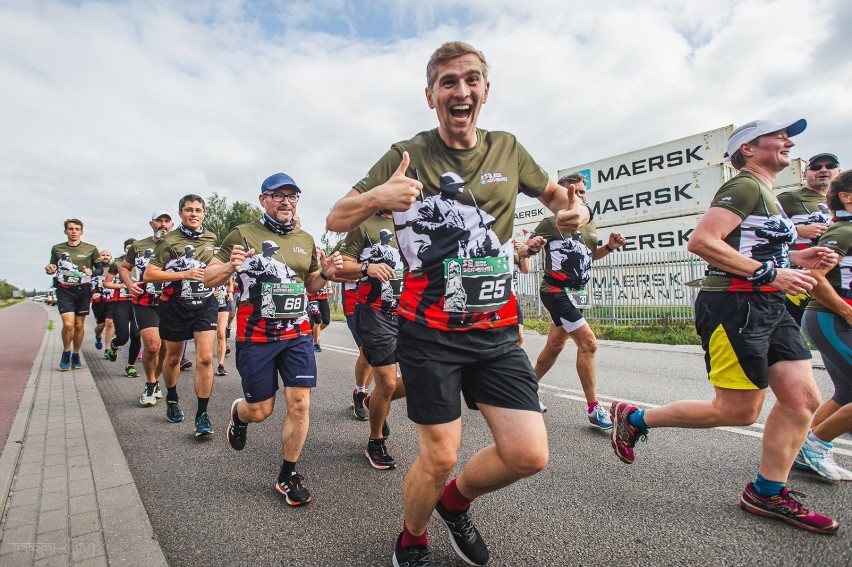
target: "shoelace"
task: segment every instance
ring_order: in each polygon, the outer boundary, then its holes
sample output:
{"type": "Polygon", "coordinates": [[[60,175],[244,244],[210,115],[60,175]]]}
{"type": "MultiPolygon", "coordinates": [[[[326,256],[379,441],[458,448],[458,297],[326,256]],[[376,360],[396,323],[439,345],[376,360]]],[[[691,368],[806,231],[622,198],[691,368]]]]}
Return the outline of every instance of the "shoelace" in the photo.
{"type": "Polygon", "coordinates": [[[456,516],[455,521],[450,522],[452,526],[452,530],[460,536],[466,541],[471,541],[475,538],[474,526],[467,512],[461,512],[456,516]]]}
{"type": "Polygon", "coordinates": [[[299,473],[293,472],[287,479],[287,483],[288,487],[292,490],[298,490],[303,488],[302,483],[304,479],[299,473]]]}
{"type": "Polygon", "coordinates": [[[779,511],[802,516],[807,515],[808,511],[803,504],[803,500],[807,496],[801,492],[788,490],[785,494],[780,494],[773,497],[774,503],[780,510],[779,511]]]}

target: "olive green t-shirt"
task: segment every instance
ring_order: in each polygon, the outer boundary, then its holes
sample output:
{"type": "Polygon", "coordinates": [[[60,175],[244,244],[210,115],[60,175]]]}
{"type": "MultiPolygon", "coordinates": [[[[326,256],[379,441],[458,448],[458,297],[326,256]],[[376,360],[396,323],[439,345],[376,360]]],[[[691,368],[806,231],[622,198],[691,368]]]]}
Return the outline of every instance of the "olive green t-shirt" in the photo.
{"type": "MultiPolygon", "coordinates": [[[[408,150],[411,162],[405,174],[423,183],[422,193],[409,210],[393,213],[397,243],[407,269],[398,309],[399,316],[430,327],[445,330],[483,329],[517,324],[516,301],[511,297],[494,312],[471,312],[465,309],[458,310],[444,303],[457,279],[454,274],[447,282],[445,260],[458,258],[480,265],[474,259],[493,258],[484,263],[501,272],[507,267],[511,273],[513,250],[512,234],[516,199],[519,191],[531,197],[541,196],[550,178],[512,134],[477,129],[477,142],[472,149],[449,149],[435,129],[418,134],[412,139],[394,144],[391,148],[353,188],[363,193],[387,181],[400,165],[402,153],[408,150]]],[[[501,301],[506,298],[504,281],[494,279],[477,293],[497,290],[501,301]]]]}
{"type": "MultiPolygon", "coordinates": [[[[852,304],[852,215],[840,211],[836,220],[818,240],[817,245],[827,247],[837,253],[841,258],[838,264],[826,274],[826,279],[839,295],[848,303],[852,304]]],[[[806,309],[825,312],[832,312],[826,307],[814,297],[808,304],[806,309]]]]}
{"type": "MultiPolygon", "coordinates": [[[[194,268],[205,268],[214,255],[217,241],[215,234],[210,231],[205,231],[197,238],[193,238],[176,229],[168,233],[159,240],[150,259],[149,264],[155,264],[167,272],[176,272],[187,271],[194,268]]],[[[202,282],[194,280],[179,280],[164,283],[161,301],[178,300],[189,306],[201,305],[203,299],[211,295],[213,290],[204,286],[202,282]]]]}
{"type": "MultiPolygon", "coordinates": [[[[744,220],[724,238],[724,242],[740,254],[761,262],[772,260],[778,268],[790,268],[789,247],[794,241],[797,234],[791,220],[785,217],[782,210],[770,188],[757,177],[747,172],[742,172],[723,184],[714,197],[710,207],[720,207],[730,210],[744,220]]],[[[760,285],[754,284],[739,276],[733,277],[713,275],[713,271],[722,272],[713,266],[709,266],[709,275],[704,280],[701,286],[701,291],[762,292],[778,292],[770,285],[760,285]]]]}
{"type": "MultiPolygon", "coordinates": [[[[126,261],[135,267],[130,271],[134,282],[143,282],[144,272],[154,252],[157,243],[152,236],[146,238],[134,241],[128,249],[126,256],[126,261]]],[[[153,283],[141,284],[144,290],[141,296],[133,296],[133,303],[142,306],[156,306],[159,300],[159,296],[162,292],[163,284],[159,282],[153,283]]]]}
{"type": "Polygon", "coordinates": [[[340,248],[341,253],[362,263],[383,263],[395,270],[396,278],[383,282],[374,278],[362,277],[358,285],[358,302],[387,313],[395,313],[401,289],[403,266],[394,234],[394,220],[380,215],[373,215],[354,230],[347,233],[340,248]]]}
{"type": "Polygon", "coordinates": [[[545,255],[543,274],[540,291],[554,293],[558,293],[567,288],[576,290],[582,288],[589,280],[594,252],[597,248],[599,240],[593,220],[579,230],[567,236],[563,235],[556,227],[555,217],[548,217],[539,223],[531,236],[541,236],[548,241],[543,248],[545,255]]]}
{"type": "Polygon", "coordinates": [[[70,246],[67,241],[52,246],[49,263],[58,266],[54,276],[54,287],[61,287],[65,288],[77,286],[84,284],[91,285],[91,277],[83,273],[84,268],[95,269],[101,262],[100,253],[96,246],[82,241],[77,246],[70,246]]]}

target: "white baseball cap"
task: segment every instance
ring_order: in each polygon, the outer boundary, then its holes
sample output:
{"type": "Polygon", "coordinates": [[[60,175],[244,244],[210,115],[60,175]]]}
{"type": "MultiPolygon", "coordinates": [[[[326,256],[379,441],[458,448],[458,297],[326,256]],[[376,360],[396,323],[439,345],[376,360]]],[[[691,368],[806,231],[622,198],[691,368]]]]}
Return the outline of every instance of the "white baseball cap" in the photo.
{"type": "Polygon", "coordinates": [[[791,123],[786,122],[780,123],[776,123],[763,120],[759,120],[753,121],[736,128],[728,139],[726,157],[729,160],[734,153],[739,150],[742,144],[745,144],[761,136],[785,130],[788,137],[792,137],[798,135],[806,129],[807,124],[806,120],[802,118],[791,123]]]}
{"type": "Polygon", "coordinates": [[[164,210],[157,210],[159,211],[155,211],[152,215],[151,220],[156,220],[164,216],[168,217],[171,221],[172,216],[171,215],[168,211],[164,210]]]}

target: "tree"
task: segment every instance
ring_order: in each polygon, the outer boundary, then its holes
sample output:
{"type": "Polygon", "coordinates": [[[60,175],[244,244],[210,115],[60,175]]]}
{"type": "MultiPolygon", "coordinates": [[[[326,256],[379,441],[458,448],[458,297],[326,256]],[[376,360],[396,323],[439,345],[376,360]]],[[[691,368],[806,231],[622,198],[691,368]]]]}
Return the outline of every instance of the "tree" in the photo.
{"type": "Polygon", "coordinates": [[[333,232],[326,229],[323,233],[320,240],[321,247],[326,254],[330,254],[339,241],[341,241],[345,235],[345,233],[333,232]]]}
{"type": "Polygon", "coordinates": [[[231,232],[235,227],[241,224],[252,222],[260,218],[262,212],[259,207],[244,201],[238,201],[229,206],[226,198],[220,196],[215,192],[206,200],[204,228],[216,234],[217,240],[220,244],[227,234],[231,232]]]}

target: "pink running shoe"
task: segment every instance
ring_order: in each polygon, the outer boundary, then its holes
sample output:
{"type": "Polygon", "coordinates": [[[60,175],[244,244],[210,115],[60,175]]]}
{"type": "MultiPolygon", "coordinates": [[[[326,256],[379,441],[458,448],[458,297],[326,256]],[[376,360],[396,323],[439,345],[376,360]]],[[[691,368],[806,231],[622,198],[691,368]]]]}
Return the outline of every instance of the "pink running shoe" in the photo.
{"type": "Polygon", "coordinates": [[[739,500],[740,507],[752,514],[779,519],[799,528],[819,534],[833,534],[838,530],[839,526],[838,522],[824,515],[810,511],[804,507],[801,500],[804,496],[802,493],[791,491],[784,487],[781,494],[766,498],[761,496],[755,491],[752,483],[748,483],[745,488],[739,500]]]}

